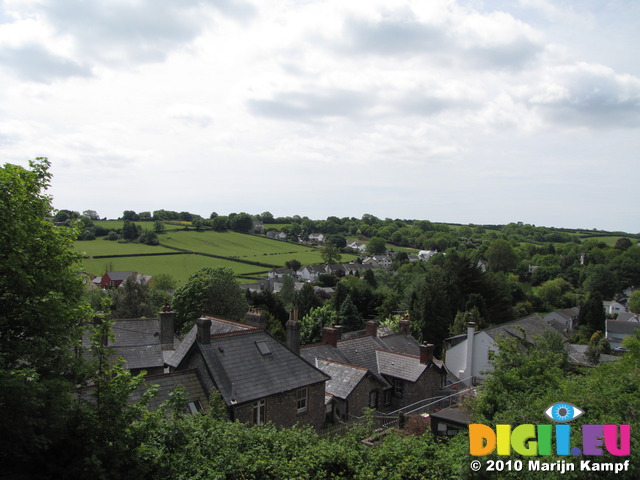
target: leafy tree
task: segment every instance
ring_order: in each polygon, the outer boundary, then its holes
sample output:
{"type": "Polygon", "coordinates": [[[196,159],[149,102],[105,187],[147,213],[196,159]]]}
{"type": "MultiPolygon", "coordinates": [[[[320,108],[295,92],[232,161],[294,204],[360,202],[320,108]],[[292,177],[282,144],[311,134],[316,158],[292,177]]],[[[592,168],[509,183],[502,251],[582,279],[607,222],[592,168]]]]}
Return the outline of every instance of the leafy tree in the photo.
{"type": "Polygon", "coordinates": [[[634,313],[640,313],[640,290],[635,290],[630,296],[628,300],[628,306],[630,311],[634,313]]]}
{"type": "Polygon", "coordinates": [[[320,249],[320,253],[324,263],[327,264],[334,264],[339,262],[342,257],[338,249],[332,242],[328,242],[320,249]]]}
{"type": "Polygon", "coordinates": [[[83,211],[82,215],[92,220],[100,220],[100,218],[98,214],[95,210],[87,210],[83,211]]]}
{"type": "Polygon", "coordinates": [[[353,331],[361,329],[364,327],[362,316],[353,302],[350,295],[347,295],[338,312],[338,317],[340,320],[340,324],[344,326],[347,331],[353,331]]]}
{"type": "Polygon", "coordinates": [[[155,221],[154,224],[153,231],[156,233],[163,233],[166,229],[164,222],[160,221],[155,221]]]}
{"type": "Polygon", "coordinates": [[[484,327],[485,323],[480,314],[478,308],[474,306],[471,310],[465,311],[459,311],[449,329],[449,334],[452,336],[459,335],[465,333],[469,322],[474,322],[479,330],[484,327]]]}
{"type": "Polygon", "coordinates": [[[332,309],[330,305],[325,305],[312,308],[300,321],[300,326],[301,344],[308,344],[317,342],[321,340],[322,332],[322,327],[330,327],[336,324],[340,323],[338,315],[336,311],[332,309]]]}
{"type": "Polygon", "coordinates": [[[485,254],[487,260],[489,264],[490,269],[495,272],[508,272],[513,270],[517,264],[518,258],[509,242],[503,239],[497,239],[490,245],[485,254]]]}
{"type": "Polygon", "coordinates": [[[366,250],[367,255],[382,255],[386,253],[386,244],[384,239],[380,237],[375,236],[371,238],[367,243],[366,250]]]}
{"type": "Polygon", "coordinates": [[[225,231],[229,228],[229,224],[228,217],[224,216],[217,216],[212,218],[211,223],[212,229],[215,231],[221,232],[225,231]]]}
{"type": "Polygon", "coordinates": [[[125,220],[123,225],[122,232],[122,237],[126,240],[132,241],[137,239],[140,235],[142,233],[141,228],[134,223],[128,220],[125,220]]]}
{"type": "Polygon", "coordinates": [[[149,285],[143,280],[137,280],[133,274],[125,280],[120,288],[112,289],[113,307],[112,318],[119,319],[150,317],[154,316],[158,310],[156,305],[153,304],[149,285]]]}
{"type": "Polygon", "coordinates": [[[205,267],[189,277],[186,283],[175,292],[173,300],[173,307],[176,312],[176,331],[189,329],[198,317],[204,314],[217,315],[227,319],[239,321],[243,319],[248,309],[248,305],[244,295],[231,269],[222,267],[205,267]]]}
{"type": "Polygon", "coordinates": [[[122,219],[125,220],[134,221],[138,221],[140,218],[138,214],[134,211],[130,210],[126,210],[123,212],[122,219]]]}
{"type": "Polygon", "coordinates": [[[281,289],[279,293],[280,298],[283,304],[287,309],[291,308],[295,301],[295,281],[291,275],[285,275],[283,279],[283,283],[281,289]]]}
{"type": "Polygon", "coordinates": [[[586,328],[587,340],[595,331],[605,331],[605,326],[606,318],[603,306],[603,300],[601,295],[597,292],[588,295],[586,299],[580,307],[577,321],[579,326],[583,326],[586,328]]]}
{"type": "Polygon", "coordinates": [[[618,280],[616,276],[608,265],[598,264],[588,266],[586,275],[582,285],[585,291],[591,293],[598,293],[606,298],[612,298],[618,289],[618,280]]]}
{"type": "Polygon", "coordinates": [[[260,216],[262,222],[266,224],[270,224],[275,223],[273,214],[268,211],[264,211],[260,216]]]}
{"type": "Polygon", "coordinates": [[[296,293],[295,298],[295,304],[298,308],[300,318],[304,317],[312,308],[322,306],[322,301],[315,292],[313,286],[309,283],[305,283],[301,289],[296,293]]]}
{"type": "Polygon", "coordinates": [[[290,260],[285,262],[285,266],[294,272],[299,271],[302,266],[301,262],[295,259],[290,260]]]}
{"type": "Polygon", "coordinates": [[[229,218],[229,225],[230,229],[237,232],[246,233],[252,230],[253,223],[253,219],[249,214],[245,213],[240,213],[229,218]]]}
{"type": "Polygon", "coordinates": [[[631,247],[633,244],[631,240],[629,238],[625,237],[621,237],[616,241],[615,246],[616,249],[624,251],[631,247]]]}
{"type": "Polygon", "coordinates": [[[0,417],[0,462],[3,466],[3,474],[10,477],[20,471],[31,467],[50,458],[50,450],[60,437],[64,437],[71,404],[70,391],[78,379],[78,361],[74,353],[78,347],[87,310],[82,303],[83,286],[80,274],[79,258],[72,248],[77,232],[72,228],[57,227],[47,219],[52,217],[51,198],[43,192],[48,188],[51,177],[49,161],[43,157],[29,162],[29,169],[6,163],[0,170],[0,220],[3,226],[3,233],[0,237],[0,249],[2,256],[0,263],[0,403],[3,413],[0,417]]]}
{"type": "Polygon", "coordinates": [[[148,230],[144,230],[137,239],[138,243],[141,243],[154,246],[159,244],[159,240],[156,233],[154,231],[148,230]]]}

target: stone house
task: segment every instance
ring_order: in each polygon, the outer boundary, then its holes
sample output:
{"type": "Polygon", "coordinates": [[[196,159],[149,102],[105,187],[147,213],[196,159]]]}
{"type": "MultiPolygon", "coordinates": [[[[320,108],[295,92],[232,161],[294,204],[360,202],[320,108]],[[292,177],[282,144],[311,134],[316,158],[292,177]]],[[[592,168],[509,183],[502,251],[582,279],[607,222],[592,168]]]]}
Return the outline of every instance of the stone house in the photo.
{"type": "Polygon", "coordinates": [[[229,331],[212,335],[212,318],[197,319],[195,340],[186,345],[168,362],[174,370],[195,369],[208,395],[217,389],[227,406],[229,418],[250,424],[259,425],[269,422],[282,427],[290,427],[296,424],[309,425],[317,429],[323,425],[325,414],[325,383],[330,377],[302,359],[293,351],[262,330],[240,324],[229,331]]]}

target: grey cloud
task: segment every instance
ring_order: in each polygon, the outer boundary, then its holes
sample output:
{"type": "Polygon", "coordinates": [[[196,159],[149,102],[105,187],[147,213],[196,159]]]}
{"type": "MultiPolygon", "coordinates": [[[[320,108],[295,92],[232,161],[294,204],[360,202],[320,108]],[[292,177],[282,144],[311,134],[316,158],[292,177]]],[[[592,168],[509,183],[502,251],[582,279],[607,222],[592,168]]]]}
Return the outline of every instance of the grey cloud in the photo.
{"type": "Polygon", "coordinates": [[[345,40],[337,44],[336,48],[343,51],[384,56],[421,55],[440,63],[462,65],[474,68],[521,68],[535,58],[543,50],[543,46],[533,41],[523,34],[517,38],[482,46],[472,41],[470,45],[451,21],[435,25],[422,22],[410,11],[400,11],[377,21],[352,17],[344,23],[345,40]]]}
{"type": "Polygon", "coordinates": [[[68,0],[64,2],[52,1],[43,4],[44,11],[51,24],[63,34],[69,34],[76,38],[80,49],[94,58],[109,62],[124,63],[130,61],[141,62],[152,62],[164,59],[171,50],[196,38],[208,23],[212,21],[207,7],[211,7],[226,15],[240,19],[250,18],[253,14],[253,7],[245,2],[192,0],[146,0],[134,2],[105,2],[74,0],[68,0]]]}
{"type": "Polygon", "coordinates": [[[382,55],[393,55],[420,52],[424,53],[436,50],[443,47],[446,35],[444,30],[426,24],[420,23],[411,15],[404,15],[399,18],[390,18],[375,22],[363,19],[351,18],[345,22],[345,28],[347,35],[347,44],[353,50],[363,53],[370,53],[382,55]]]}
{"type": "Polygon", "coordinates": [[[46,50],[43,46],[35,44],[28,44],[17,47],[6,47],[0,50],[0,64],[11,70],[21,79],[45,83],[57,78],[64,78],[76,76],[85,77],[91,76],[91,71],[89,67],[56,55],[46,50]]]}
{"type": "Polygon", "coordinates": [[[553,97],[549,99],[542,97],[535,97],[530,100],[529,104],[539,109],[543,114],[553,121],[561,123],[599,128],[618,127],[640,127],[640,79],[628,76],[624,77],[617,76],[612,72],[598,72],[575,70],[570,74],[559,79],[560,85],[565,94],[560,97],[553,97]]]}
{"type": "Polygon", "coordinates": [[[346,117],[358,115],[373,103],[372,99],[362,93],[345,90],[334,89],[319,93],[281,92],[274,99],[268,100],[253,99],[248,102],[249,109],[253,114],[287,120],[304,121],[311,121],[327,117],[346,117]]]}
{"type": "Polygon", "coordinates": [[[432,95],[421,92],[413,92],[406,95],[394,105],[403,113],[424,116],[434,116],[444,111],[452,109],[458,109],[473,108],[477,106],[476,102],[469,100],[450,98],[444,96],[432,95]]]}

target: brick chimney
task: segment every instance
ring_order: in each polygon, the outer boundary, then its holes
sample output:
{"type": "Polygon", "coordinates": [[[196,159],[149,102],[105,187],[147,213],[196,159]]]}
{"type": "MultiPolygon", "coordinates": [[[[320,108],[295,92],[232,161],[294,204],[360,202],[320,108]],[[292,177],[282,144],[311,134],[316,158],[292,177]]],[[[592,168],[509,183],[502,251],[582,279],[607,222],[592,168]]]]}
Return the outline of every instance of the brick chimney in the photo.
{"type": "Polygon", "coordinates": [[[410,322],[408,318],[402,318],[399,323],[399,327],[400,333],[405,335],[409,335],[411,334],[410,329],[410,322]]]}
{"type": "Polygon", "coordinates": [[[175,320],[176,314],[171,311],[163,311],[159,313],[160,321],[160,340],[162,347],[162,351],[169,350],[173,350],[174,346],[174,330],[175,320]]]}
{"type": "Polygon", "coordinates": [[[429,344],[425,345],[423,343],[420,347],[420,364],[427,364],[433,362],[433,357],[435,345],[433,344],[429,344]]]}
{"type": "Polygon", "coordinates": [[[334,328],[328,327],[324,327],[322,330],[322,343],[329,344],[335,347],[337,346],[338,336],[338,330],[334,328]]]}
{"type": "Polygon", "coordinates": [[[377,335],[378,322],[373,320],[370,320],[365,322],[365,331],[366,335],[376,337],[377,335]]]}
{"type": "Polygon", "coordinates": [[[196,336],[197,342],[203,344],[210,344],[211,336],[211,325],[212,323],[210,319],[204,318],[199,318],[196,320],[197,330],[197,338],[196,336]]]}
{"type": "Polygon", "coordinates": [[[286,343],[289,348],[295,353],[299,355],[300,351],[300,324],[298,321],[298,310],[295,306],[290,313],[290,317],[286,324],[286,343]]]}

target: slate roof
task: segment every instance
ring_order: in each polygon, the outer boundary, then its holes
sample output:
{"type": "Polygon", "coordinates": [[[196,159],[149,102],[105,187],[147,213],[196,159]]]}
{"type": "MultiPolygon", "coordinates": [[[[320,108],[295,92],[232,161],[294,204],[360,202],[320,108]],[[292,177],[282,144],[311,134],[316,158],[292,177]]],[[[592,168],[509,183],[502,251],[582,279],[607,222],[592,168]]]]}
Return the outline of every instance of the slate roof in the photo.
{"type": "Polygon", "coordinates": [[[366,369],[345,363],[326,359],[318,358],[315,362],[316,367],[331,377],[326,383],[325,392],[335,397],[343,399],[347,399],[360,382],[369,373],[366,369]]]}
{"type": "MultiPolygon", "coordinates": [[[[590,365],[589,361],[586,354],[589,345],[569,344],[568,347],[568,352],[569,360],[573,363],[581,365],[590,365]]],[[[620,360],[619,356],[605,354],[601,354],[599,360],[600,363],[614,361],[620,360]]]]}
{"type": "Polygon", "coordinates": [[[471,421],[471,416],[470,412],[460,407],[450,407],[431,413],[430,416],[438,420],[463,426],[468,426],[471,421]]]}
{"type": "Polygon", "coordinates": [[[267,333],[261,330],[249,330],[213,336],[210,344],[197,343],[214,382],[228,405],[249,402],[272,395],[293,390],[328,380],[328,376],[298,356],[267,333]]]}
{"type": "Polygon", "coordinates": [[[160,333],[160,319],[132,319],[116,320],[112,328],[114,336],[114,340],[110,340],[108,344],[109,348],[113,349],[115,357],[122,357],[125,362],[123,366],[128,369],[134,369],[160,367],[164,365],[160,333]]]}
{"type": "Polygon", "coordinates": [[[420,345],[418,341],[410,335],[400,334],[393,334],[379,338],[384,343],[387,349],[399,353],[420,356],[420,345]]]}
{"type": "Polygon", "coordinates": [[[208,406],[208,398],[197,376],[196,370],[186,370],[167,374],[155,375],[145,377],[144,384],[140,387],[129,397],[129,401],[134,402],[139,400],[143,394],[152,386],[157,386],[157,395],[150,400],[149,405],[149,409],[156,409],[164,402],[170,398],[170,394],[176,387],[180,386],[183,388],[189,402],[199,402],[204,409],[208,406]]]}
{"type": "Polygon", "coordinates": [[[616,321],[638,322],[640,321],[640,315],[632,312],[621,312],[616,319],[616,321]]]}
{"type": "Polygon", "coordinates": [[[420,358],[418,357],[381,350],[375,351],[377,363],[377,370],[381,374],[405,380],[412,382],[416,382],[422,374],[427,369],[427,365],[420,363],[420,358]]]}
{"type": "Polygon", "coordinates": [[[550,325],[537,315],[532,315],[509,322],[484,330],[485,333],[495,340],[500,336],[509,337],[514,337],[523,338],[523,332],[529,342],[536,336],[541,336],[548,331],[558,333],[566,340],[566,336],[550,325]]]}
{"type": "MultiPolygon", "coordinates": [[[[194,323],[194,325],[184,338],[171,357],[165,361],[169,367],[177,368],[196,341],[197,331],[197,327],[194,323]]],[[[254,330],[257,328],[247,324],[243,324],[209,316],[205,316],[204,318],[211,320],[211,335],[215,335],[233,332],[250,330],[254,330]]]]}
{"type": "Polygon", "coordinates": [[[630,321],[610,320],[606,320],[606,329],[607,335],[612,334],[623,335],[625,336],[632,335],[635,331],[640,328],[640,322],[630,321]]]}

